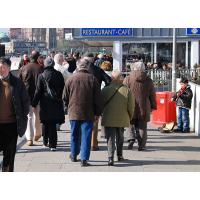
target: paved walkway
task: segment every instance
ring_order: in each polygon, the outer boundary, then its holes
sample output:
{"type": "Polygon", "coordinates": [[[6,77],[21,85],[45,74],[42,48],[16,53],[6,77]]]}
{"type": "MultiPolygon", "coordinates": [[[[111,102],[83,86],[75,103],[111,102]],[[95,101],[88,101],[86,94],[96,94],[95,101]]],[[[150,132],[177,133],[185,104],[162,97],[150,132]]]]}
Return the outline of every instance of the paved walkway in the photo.
{"type": "Polygon", "coordinates": [[[115,167],[107,166],[107,148],[105,139],[99,138],[100,142],[100,151],[91,152],[90,162],[92,166],[84,168],[80,166],[80,162],[72,163],[69,158],[70,150],[69,135],[70,137],[69,128],[69,124],[64,124],[58,134],[58,147],[56,152],[50,152],[49,149],[42,146],[42,139],[32,147],[28,147],[24,145],[17,151],[15,162],[15,172],[69,172],[67,171],[75,172],[82,172],[86,171],[93,172],[120,172],[124,171],[129,172],[153,172],[151,171],[160,172],[166,172],[170,171],[174,172],[181,171],[200,171],[200,138],[191,133],[189,134],[162,134],[157,131],[157,127],[150,124],[148,134],[148,150],[143,152],[137,151],[137,144],[135,144],[133,150],[127,150],[127,143],[124,144],[124,156],[126,160],[122,162],[115,162],[115,167]]]}

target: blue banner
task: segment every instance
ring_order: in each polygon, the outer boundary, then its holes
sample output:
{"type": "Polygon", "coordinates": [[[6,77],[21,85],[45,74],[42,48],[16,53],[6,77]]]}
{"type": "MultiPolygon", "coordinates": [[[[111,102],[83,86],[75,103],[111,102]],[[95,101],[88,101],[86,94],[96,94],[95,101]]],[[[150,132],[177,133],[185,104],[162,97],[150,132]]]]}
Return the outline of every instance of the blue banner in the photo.
{"type": "Polygon", "coordinates": [[[200,35],[200,28],[187,28],[186,30],[186,34],[189,35],[200,35]]]}
{"type": "Polygon", "coordinates": [[[81,36],[88,37],[129,37],[133,36],[133,29],[131,28],[82,28],[81,31],[81,36]]]}

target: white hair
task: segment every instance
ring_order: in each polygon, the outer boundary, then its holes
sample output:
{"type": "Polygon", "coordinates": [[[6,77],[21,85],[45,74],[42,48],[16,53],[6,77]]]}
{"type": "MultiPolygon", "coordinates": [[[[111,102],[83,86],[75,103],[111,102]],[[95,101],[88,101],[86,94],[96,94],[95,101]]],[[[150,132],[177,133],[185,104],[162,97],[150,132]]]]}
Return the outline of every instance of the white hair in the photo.
{"type": "Polygon", "coordinates": [[[76,62],[77,66],[77,69],[78,71],[83,69],[88,70],[91,62],[90,63],[87,59],[83,58],[81,59],[76,62]]]}
{"type": "Polygon", "coordinates": [[[59,64],[61,58],[62,60],[64,58],[64,55],[61,53],[57,53],[54,57],[54,62],[58,64],[59,64]]]}
{"type": "Polygon", "coordinates": [[[145,66],[143,62],[142,61],[138,61],[138,62],[133,63],[130,65],[131,71],[137,71],[135,70],[141,71],[145,71],[145,66]]]}

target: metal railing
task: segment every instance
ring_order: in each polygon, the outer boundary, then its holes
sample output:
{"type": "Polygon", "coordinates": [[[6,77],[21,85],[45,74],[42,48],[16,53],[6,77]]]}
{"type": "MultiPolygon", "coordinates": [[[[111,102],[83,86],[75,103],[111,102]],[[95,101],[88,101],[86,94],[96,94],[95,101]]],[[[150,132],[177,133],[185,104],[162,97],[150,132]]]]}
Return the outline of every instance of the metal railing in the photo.
{"type": "MultiPolygon", "coordinates": [[[[172,87],[172,70],[153,69],[152,69],[147,69],[149,70],[146,70],[147,75],[152,79],[155,87],[156,91],[171,91],[172,87]]],[[[200,69],[185,69],[181,70],[177,69],[176,72],[176,78],[186,77],[189,81],[193,81],[198,79],[199,78],[200,80],[200,69]]],[[[124,76],[124,77],[128,76],[131,72],[122,72],[124,76]]]]}

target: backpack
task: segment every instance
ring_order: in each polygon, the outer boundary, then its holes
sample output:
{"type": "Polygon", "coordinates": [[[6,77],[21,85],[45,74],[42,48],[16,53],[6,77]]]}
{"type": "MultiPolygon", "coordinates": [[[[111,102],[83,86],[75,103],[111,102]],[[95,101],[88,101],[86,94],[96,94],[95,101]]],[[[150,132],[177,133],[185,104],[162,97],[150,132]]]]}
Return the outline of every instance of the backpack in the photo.
{"type": "Polygon", "coordinates": [[[162,133],[172,133],[175,126],[176,126],[176,122],[171,122],[163,124],[163,126],[158,128],[158,130],[162,133]]]}

